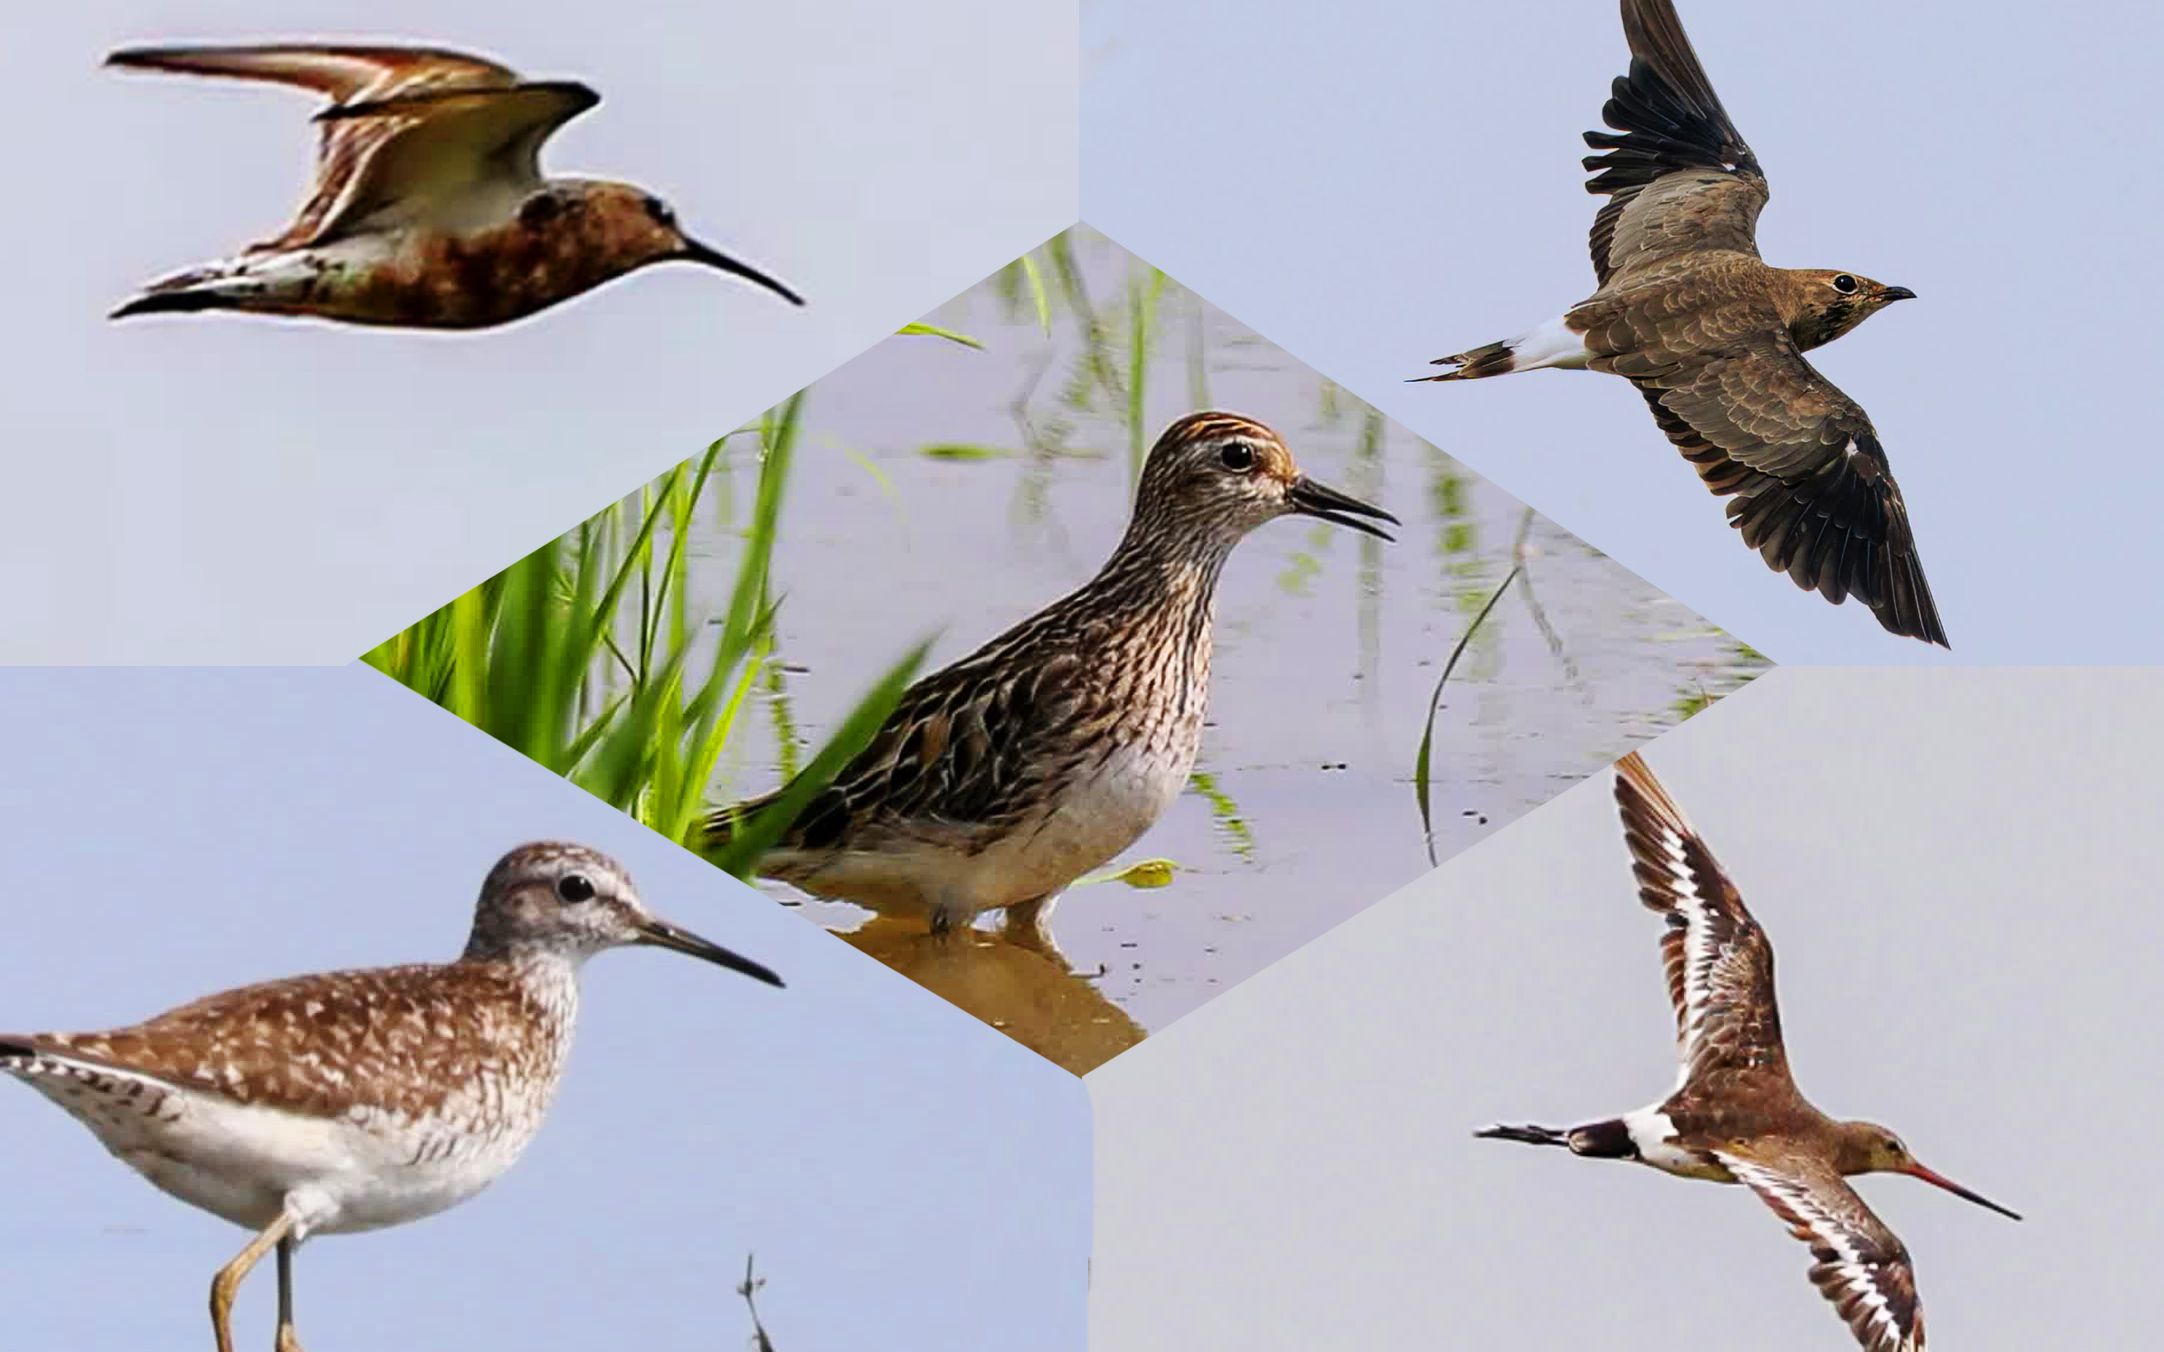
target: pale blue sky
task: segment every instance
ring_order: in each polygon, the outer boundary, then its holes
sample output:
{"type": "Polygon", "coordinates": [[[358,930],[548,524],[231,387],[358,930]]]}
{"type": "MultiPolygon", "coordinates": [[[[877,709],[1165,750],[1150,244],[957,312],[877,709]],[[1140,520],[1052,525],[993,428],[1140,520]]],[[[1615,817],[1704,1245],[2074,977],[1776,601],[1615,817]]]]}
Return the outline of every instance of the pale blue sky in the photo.
{"type": "Polygon", "coordinates": [[[806,6],[463,0],[94,0],[24,11],[0,48],[0,138],[19,207],[0,218],[0,251],[13,262],[0,341],[0,488],[12,503],[40,503],[0,539],[0,575],[10,579],[0,660],[342,662],[687,456],[1074,220],[1075,22],[1072,0],[1016,6],[1008,0],[826,0],[806,6]],[[545,169],[637,181],[673,201],[688,229],[796,286],[808,309],[688,264],[656,267],[508,328],[463,336],[375,331],[222,316],[106,322],[104,314],[145,280],[234,251],[279,230],[298,201],[313,156],[315,99],[294,89],[103,71],[99,61],[115,45],[186,39],[258,40],[298,35],[391,38],[479,50],[534,76],[583,79],[604,97],[547,146],[545,169]]]}
{"type": "MultiPolygon", "coordinates": [[[[1597,126],[1609,83],[1628,63],[1615,0],[1353,0],[1326,6],[1252,6],[1233,0],[1091,0],[1084,12],[1084,216],[1268,337],[1777,660],[1937,661],[1922,644],[1890,637],[1856,604],[1837,610],[1796,589],[1746,550],[1625,382],[1585,373],[1544,372],[1464,385],[1405,385],[1431,358],[1516,334],[1561,313],[1594,287],[1584,240],[1598,202],[1582,190],[1580,131],[1597,126]]],[[[2164,471],[2155,450],[2160,340],[2151,301],[2164,281],[2153,239],[2164,197],[2141,157],[2156,128],[2152,60],[2164,41],[2164,9],[2096,0],[2045,7],[1960,0],[1822,0],[1807,7],[1681,0],[1680,11],[1723,100],[1768,171],[1774,192],[1759,237],[1770,262],[1847,268],[1920,293],[1813,358],[1872,414],[1900,480],[1958,661],[2164,661],[2150,558],[2164,471]]]]}
{"type": "MultiPolygon", "coordinates": [[[[481,877],[504,848],[531,838],[578,838],[624,860],[652,908],[783,973],[784,991],[656,950],[604,954],[587,969],[579,1043],[554,1111],[528,1155],[492,1189],[451,1213],[389,1231],[311,1241],[297,1269],[300,1329],[311,1347],[531,1347],[729,1352],[750,1334],[733,1286],[751,1249],[769,1280],[760,1308],[781,1352],[855,1348],[1080,1352],[1090,1223],[1088,1113],[1081,1082],[367,669],[315,672],[0,672],[0,739],[11,771],[0,791],[0,851],[16,865],[7,945],[0,947],[0,1028],[97,1028],[132,1021],[215,989],[306,970],[455,957],[481,877]]],[[[204,1297],[212,1274],[246,1241],[242,1231],[155,1192],[34,1091],[0,1081],[0,1154],[12,1163],[0,1225],[11,1347],[113,1352],[208,1346],[204,1297]]],[[[270,1343],[275,1279],[268,1266],[245,1293],[235,1333],[246,1346],[270,1343]]]]}
{"type": "MultiPolygon", "coordinates": [[[[1854,1345],[1807,1278],[1811,1255],[1750,1192],[1471,1136],[1493,1121],[1575,1125],[1658,1101],[1674,1084],[1674,1020],[1660,973],[1661,919],[1639,904],[1607,775],[1595,776],[1093,1074],[1099,1181],[1092,1336],[1117,1352],[1329,1347],[1395,1352],[1441,1349],[1748,1348],[1756,1352],[1829,1352],[1854,1345]]],[[[2164,677],[2150,671],[1783,669],[1647,747],[1645,758],[1700,830],[1772,939],[1786,1041],[1800,1086],[1823,1110],[1891,1125],[1925,1163],[2027,1216],[2017,1224],[1907,1177],[1867,1176],[1856,1189],[1913,1252],[1933,1346],[1977,1352],[2150,1346],[2164,1303],[2151,1271],[2164,1231],[2141,1153],[2164,1106],[2156,1074],[2155,987],[2164,926],[2154,890],[2164,859],[2155,813],[2164,677]]]]}

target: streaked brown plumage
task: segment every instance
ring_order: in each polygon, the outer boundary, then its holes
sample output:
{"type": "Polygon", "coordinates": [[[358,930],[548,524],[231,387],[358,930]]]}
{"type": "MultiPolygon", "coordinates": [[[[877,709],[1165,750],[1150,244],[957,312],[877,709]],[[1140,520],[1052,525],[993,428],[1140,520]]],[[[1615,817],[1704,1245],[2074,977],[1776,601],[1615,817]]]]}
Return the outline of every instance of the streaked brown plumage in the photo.
{"type": "Polygon", "coordinates": [[[296,45],[147,47],[118,50],[107,59],[115,67],[259,80],[313,90],[332,100],[322,114],[314,187],[290,226],[233,258],[164,278],[115,311],[115,315],[216,310],[309,316],[355,323],[440,328],[483,328],[529,315],[639,267],[672,259],[694,261],[746,278],[800,305],[797,294],[764,274],[684,235],[667,205],[634,185],[587,179],[545,179],[538,166],[541,147],[565,123],[600,102],[596,91],[572,81],[527,81],[494,61],[442,50],[381,45],[296,45]]]}
{"type": "Polygon", "coordinates": [[[1861,406],[1833,386],[1801,354],[1844,335],[1879,309],[1914,294],[1846,271],[1772,268],[1758,257],[1755,230],[1770,190],[1757,160],[1729,119],[1682,29],[1671,0],[1622,0],[1623,23],[1633,57],[1629,74],[1617,80],[1603,120],[1618,133],[1587,132],[1589,191],[1609,198],[1596,217],[1589,241],[1600,290],[1556,321],[1523,337],[1437,360],[1456,369],[1429,380],[1480,378],[1548,366],[1620,374],[1640,388],[1660,426],[1715,494],[1728,496],[1728,519],[1770,566],[1835,603],[1857,596],[1889,631],[1944,646],[1948,642],[1920,562],[1902,498],[1874,428],[1861,406]]]}
{"type": "MultiPolygon", "coordinates": [[[[1061,889],[1132,844],[1184,787],[1199,744],[1210,672],[1212,607],[1217,579],[1232,550],[1252,529],[1295,512],[1382,535],[1370,521],[1396,518],[1307,479],[1273,430],[1239,415],[1207,411],[1182,418],[1164,432],[1144,463],[1129,529],[1093,581],[909,689],[871,743],[800,812],[758,871],[813,893],[950,927],[985,911],[1007,909],[1009,930],[1032,933],[1061,889]]],[[[708,824],[710,844],[724,844],[746,816],[772,804],[773,794],[719,811],[708,824]]]]}
{"type": "Polygon", "coordinates": [[[1677,1022],[1678,1083],[1668,1098],[1646,1109],[1569,1129],[1529,1126],[1490,1127],[1477,1136],[1567,1148],[1581,1156],[1634,1160],[1679,1176],[1749,1186],[1813,1251],[1811,1279],[1838,1311],[1866,1352],[1923,1352],[1923,1315],[1908,1250],[1845,1180],[1874,1171],[1907,1173],[2016,1220],[2020,1217],[1920,1164],[1896,1134],[1874,1123],[1833,1119],[1806,1100],[1791,1076],[1778,1013],[1771,944],[1714,855],[1636,752],[1617,765],[1616,796],[1642,902],[1668,921],[1662,940],[1663,966],[1677,1022]]]}

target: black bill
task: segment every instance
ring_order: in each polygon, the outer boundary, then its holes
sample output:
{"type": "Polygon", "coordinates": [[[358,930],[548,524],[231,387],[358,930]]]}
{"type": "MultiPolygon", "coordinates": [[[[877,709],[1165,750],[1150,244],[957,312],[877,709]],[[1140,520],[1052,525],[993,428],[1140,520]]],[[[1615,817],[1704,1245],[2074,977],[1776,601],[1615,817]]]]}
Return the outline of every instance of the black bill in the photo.
{"type": "Polygon", "coordinates": [[[799,307],[806,302],[798,293],[778,280],[709,246],[687,239],[678,255],[685,260],[696,262],[748,280],[769,290],[799,307]]]}
{"type": "Polygon", "coordinates": [[[1402,524],[1392,514],[1303,476],[1294,482],[1288,493],[1288,499],[1296,512],[1344,526],[1390,542],[1394,537],[1372,522],[1378,520],[1395,525],[1402,524]]]}
{"type": "Polygon", "coordinates": [[[751,977],[777,987],[785,985],[776,973],[764,966],[658,918],[652,918],[639,925],[640,944],[668,949],[694,957],[751,977]]]}

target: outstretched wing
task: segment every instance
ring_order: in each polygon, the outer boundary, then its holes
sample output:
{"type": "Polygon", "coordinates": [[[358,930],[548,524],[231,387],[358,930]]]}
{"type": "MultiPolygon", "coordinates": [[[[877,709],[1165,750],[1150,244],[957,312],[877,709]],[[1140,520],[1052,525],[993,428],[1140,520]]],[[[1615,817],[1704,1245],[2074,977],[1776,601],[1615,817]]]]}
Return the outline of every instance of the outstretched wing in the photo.
{"type": "Polygon", "coordinates": [[[1788,1074],[1775,993],[1771,944],[1705,843],[1635,751],[1617,764],[1616,796],[1643,903],[1668,919],[1662,945],[1664,968],[1677,1021],[1680,1088],[1713,1072],[1743,1070],[1788,1074]]]}
{"type": "Polygon", "coordinates": [[[276,45],[231,47],[166,47],[122,49],[107,59],[114,66],[262,80],[316,90],[332,101],[323,114],[314,188],[290,227],[262,247],[291,247],[324,242],[410,198],[451,194],[488,180],[507,188],[507,204],[539,185],[539,147],[562,124],[599,101],[593,90],[574,82],[524,82],[509,68],[485,59],[435,49],[380,46],[276,45]]]}
{"type": "Polygon", "coordinates": [[[1732,1174],[1752,1188],[1811,1250],[1815,1260],[1810,1279],[1836,1308],[1866,1352],[1924,1352],[1925,1338],[1923,1315],[1910,1256],[1901,1241],[1868,1207],[1844,1179],[1823,1161],[1797,1154],[1761,1155],[1742,1146],[1713,1152],[1732,1174]]]}
{"type": "Polygon", "coordinates": [[[1810,365],[1785,328],[1766,324],[1723,353],[1645,375],[1625,371],[1647,400],[1661,428],[1716,494],[1731,496],[1728,518],[1770,567],[1837,604],[1853,595],[1870,608],[1887,631],[1944,646],[1949,644],[1922,566],[1898,485],[1867,413],[1810,365]]]}
{"type": "Polygon", "coordinates": [[[1587,132],[1586,143],[1603,154],[1586,158],[1589,192],[1611,197],[1598,214],[1589,240],[1596,273],[1603,287],[1616,275],[1689,251],[1715,249],[1756,253],[1755,226],[1769,195],[1768,184],[1752,152],[1732,124],[1694,52],[1670,0],[1622,0],[1623,26],[1633,57],[1628,75],[1616,79],[1602,118],[1615,132],[1587,132]]]}

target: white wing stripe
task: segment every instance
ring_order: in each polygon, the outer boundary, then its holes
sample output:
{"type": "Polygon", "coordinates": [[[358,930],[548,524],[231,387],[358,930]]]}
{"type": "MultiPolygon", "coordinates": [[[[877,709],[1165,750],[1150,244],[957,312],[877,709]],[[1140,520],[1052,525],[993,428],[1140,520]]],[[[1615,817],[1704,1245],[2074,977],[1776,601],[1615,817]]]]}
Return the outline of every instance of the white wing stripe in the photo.
{"type": "Polygon", "coordinates": [[[1833,1266],[1840,1277],[1840,1294],[1835,1303],[1845,1317],[1853,1304],[1869,1307],[1870,1338],[1865,1345],[1872,1349],[1886,1348],[1896,1352],[1922,1352],[1922,1340],[1904,1337],[1886,1296],[1877,1283],[1873,1263],[1865,1257],[1854,1231],[1835,1213],[1828,1209],[1808,1184],[1757,1163],[1723,1152],[1719,1157],[1731,1172],[1750,1186],[1783,1202],[1810,1230],[1813,1241],[1835,1255],[1833,1266]]]}

